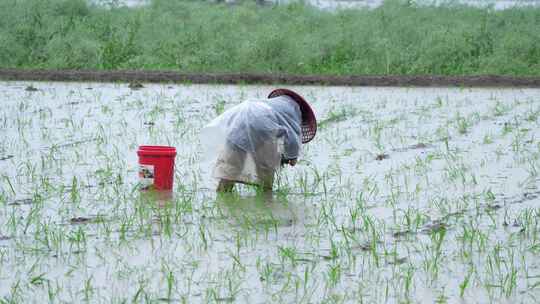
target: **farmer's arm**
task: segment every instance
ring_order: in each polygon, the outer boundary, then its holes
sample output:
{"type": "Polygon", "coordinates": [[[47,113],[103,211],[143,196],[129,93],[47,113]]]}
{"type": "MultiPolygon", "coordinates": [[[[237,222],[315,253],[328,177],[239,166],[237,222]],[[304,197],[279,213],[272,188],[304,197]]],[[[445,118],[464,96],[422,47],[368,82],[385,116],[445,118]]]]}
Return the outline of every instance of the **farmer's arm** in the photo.
{"type": "Polygon", "coordinates": [[[300,149],[300,136],[291,130],[289,130],[285,133],[284,144],[284,158],[288,160],[295,160],[298,158],[300,149]]]}
{"type": "Polygon", "coordinates": [[[283,158],[282,163],[286,163],[294,165],[295,161],[291,162],[290,160],[295,160],[298,158],[300,150],[301,141],[300,133],[301,135],[301,114],[300,109],[296,102],[290,98],[286,97],[277,97],[268,102],[268,105],[274,110],[276,123],[281,126],[278,137],[283,137],[284,149],[282,157],[283,158]]]}

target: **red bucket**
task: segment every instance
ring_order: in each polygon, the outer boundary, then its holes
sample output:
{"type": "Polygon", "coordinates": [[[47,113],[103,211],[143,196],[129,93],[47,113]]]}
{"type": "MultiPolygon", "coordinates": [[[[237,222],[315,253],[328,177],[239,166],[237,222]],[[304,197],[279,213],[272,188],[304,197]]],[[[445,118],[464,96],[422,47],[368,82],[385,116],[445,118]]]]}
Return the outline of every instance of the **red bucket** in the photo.
{"type": "Polygon", "coordinates": [[[144,145],[139,147],[137,154],[139,158],[139,177],[143,189],[172,190],[174,173],[174,165],[176,153],[176,148],[167,146],[148,146],[144,145]]]}

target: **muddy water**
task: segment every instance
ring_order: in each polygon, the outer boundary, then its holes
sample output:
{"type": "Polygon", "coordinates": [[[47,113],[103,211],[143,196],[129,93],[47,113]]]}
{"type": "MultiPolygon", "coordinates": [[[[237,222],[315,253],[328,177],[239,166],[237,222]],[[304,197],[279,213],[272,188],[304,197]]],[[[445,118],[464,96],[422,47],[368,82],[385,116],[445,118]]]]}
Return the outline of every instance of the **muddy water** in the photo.
{"type": "Polygon", "coordinates": [[[263,98],[273,87],[262,86],[162,85],[147,84],[135,91],[126,84],[0,82],[0,152],[0,297],[22,302],[35,302],[39,299],[70,302],[172,301],[177,302],[368,302],[450,302],[485,303],[497,300],[533,303],[538,299],[540,187],[540,89],[383,88],[293,87],[311,102],[320,122],[316,139],[304,147],[298,166],[281,170],[273,198],[258,197],[252,188],[239,187],[239,196],[215,197],[215,182],[210,175],[211,161],[202,160],[198,131],[223,108],[227,108],[247,98],[263,98]],[[173,194],[155,197],[138,191],[136,148],[142,144],[173,145],[178,150],[173,194]]]}

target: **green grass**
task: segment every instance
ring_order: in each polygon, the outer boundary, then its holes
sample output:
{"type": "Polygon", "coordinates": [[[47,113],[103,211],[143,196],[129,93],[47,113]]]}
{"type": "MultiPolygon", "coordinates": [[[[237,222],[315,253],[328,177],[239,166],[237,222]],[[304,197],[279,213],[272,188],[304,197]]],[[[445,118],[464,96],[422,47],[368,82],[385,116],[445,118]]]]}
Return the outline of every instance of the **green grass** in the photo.
{"type": "Polygon", "coordinates": [[[107,9],[89,5],[83,0],[2,0],[0,4],[0,68],[100,69],[104,70],[127,69],[164,69],[185,72],[244,72],[337,75],[415,75],[419,74],[458,75],[492,74],[526,76],[539,76],[540,70],[540,8],[516,8],[500,11],[484,8],[473,8],[454,4],[440,7],[424,7],[387,0],[381,7],[370,10],[353,9],[334,12],[324,11],[302,4],[277,5],[261,7],[250,1],[235,5],[187,1],[155,0],[147,7],[107,9]]]}

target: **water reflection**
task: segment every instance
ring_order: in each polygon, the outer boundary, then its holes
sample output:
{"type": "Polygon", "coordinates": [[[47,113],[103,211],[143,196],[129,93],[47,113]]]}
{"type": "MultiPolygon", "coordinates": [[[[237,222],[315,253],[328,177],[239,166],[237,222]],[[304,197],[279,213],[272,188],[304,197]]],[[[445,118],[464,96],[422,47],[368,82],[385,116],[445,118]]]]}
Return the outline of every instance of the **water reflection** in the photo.
{"type": "Polygon", "coordinates": [[[219,194],[216,200],[217,206],[225,217],[230,218],[234,224],[244,226],[252,226],[255,228],[269,228],[286,227],[291,226],[299,222],[301,215],[296,205],[283,196],[275,196],[271,194],[260,194],[248,196],[241,196],[232,192],[231,194],[219,194]]]}
{"type": "Polygon", "coordinates": [[[173,191],[169,190],[141,190],[139,198],[142,203],[151,204],[155,205],[157,207],[161,208],[165,207],[170,206],[174,198],[173,191]]]}

